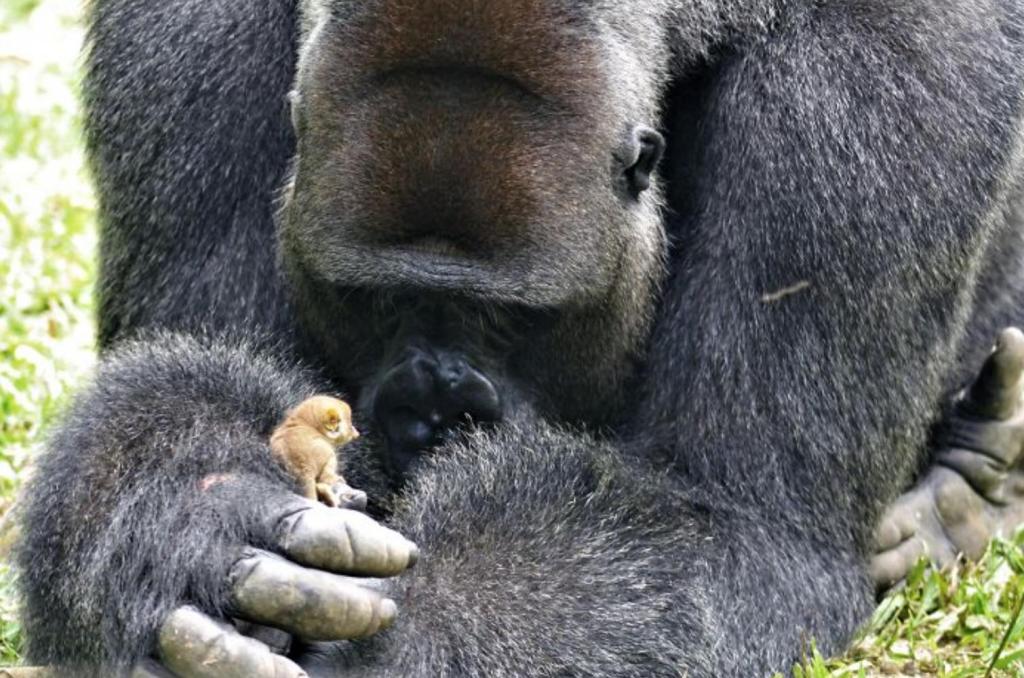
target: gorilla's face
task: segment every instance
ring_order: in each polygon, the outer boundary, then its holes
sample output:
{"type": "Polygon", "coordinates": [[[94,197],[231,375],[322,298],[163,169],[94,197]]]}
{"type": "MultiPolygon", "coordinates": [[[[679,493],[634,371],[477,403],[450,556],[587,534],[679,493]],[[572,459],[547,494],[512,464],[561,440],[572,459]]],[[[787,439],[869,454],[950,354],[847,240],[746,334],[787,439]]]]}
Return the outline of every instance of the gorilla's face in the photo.
{"type": "MultiPolygon", "coordinates": [[[[659,71],[639,64],[664,62],[663,55],[628,43],[630,31],[594,10],[550,0],[316,1],[305,7],[306,22],[293,101],[298,151],[281,221],[284,258],[291,275],[317,288],[315,303],[323,306],[336,290],[336,302],[371,291],[406,299],[445,299],[466,309],[514,309],[530,344],[544,363],[588,361],[591,381],[615,382],[643,340],[660,271],[664,241],[657,186],[647,186],[664,144],[654,129],[661,84],[659,71]],[[591,333],[580,347],[579,332],[591,333]]],[[[320,334],[347,332],[320,322],[320,334]]],[[[363,335],[383,319],[368,319],[363,335]]],[[[340,344],[334,353],[353,353],[340,344]]],[[[441,313],[431,304],[428,316],[441,313]]]]}

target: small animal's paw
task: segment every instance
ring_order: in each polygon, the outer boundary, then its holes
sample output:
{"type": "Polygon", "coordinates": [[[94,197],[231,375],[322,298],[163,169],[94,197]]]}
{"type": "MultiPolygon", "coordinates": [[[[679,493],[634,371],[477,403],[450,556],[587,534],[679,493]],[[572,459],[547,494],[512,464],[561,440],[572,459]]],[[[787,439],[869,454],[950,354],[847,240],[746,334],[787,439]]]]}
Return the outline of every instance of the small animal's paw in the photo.
{"type": "Polygon", "coordinates": [[[316,490],[317,499],[322,503],[330,507],[337,507],[339,504],[339,500],[331,486],[325,483],[317,483],[316,490]]]}

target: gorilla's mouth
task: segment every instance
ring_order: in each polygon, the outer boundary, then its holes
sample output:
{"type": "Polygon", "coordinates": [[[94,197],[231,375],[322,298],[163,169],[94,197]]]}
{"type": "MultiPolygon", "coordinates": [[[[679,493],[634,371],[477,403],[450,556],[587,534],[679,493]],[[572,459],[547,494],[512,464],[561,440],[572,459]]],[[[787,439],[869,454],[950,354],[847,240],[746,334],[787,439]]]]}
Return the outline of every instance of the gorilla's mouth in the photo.
{"type": "Polygon", "coordinates": [[[488,87],[497,89],[513,97],[531,100],[536,103],[550,103],[526,83],[511,75],[476,64],[468,64],[453,62],[430,63],[412,62],[398,65],[378,73],[373,80],[375,85],[382,88],[392,86],[407,88],[412,87],[420,87],[425,82],[442,83],[445,87],[465,89],[467,91],[478,91],[488,87]]]}
{"type": "Polygon", "coordinates": [[[411,288],[443,289],[453,286],[462,289],[480,276],[481,268],[480,263],[469,256],[463,250],[453,243],[436,238],[425,237],[420,239],[377,249],[376,254],[380,261],[386,263],[393,272],[411,288]]]}
{"type": "Polygon", "coordinates": [[[370,293],[437,294],[452,295],[464,299],[477,299],[493,304],[548,307],[562,305],[564,292],[554,285],[550,288],[530,282],[536,278],[529,268],[521,267],[518,260],[496,257],[490,258],[467,252],[460,244],[432,237],[391,243],[362,243],[351,240],[332,243],[329,252],[298,251],[290,260],[293,274],[298,272],[338,289],[361,289],[370,293]]]}

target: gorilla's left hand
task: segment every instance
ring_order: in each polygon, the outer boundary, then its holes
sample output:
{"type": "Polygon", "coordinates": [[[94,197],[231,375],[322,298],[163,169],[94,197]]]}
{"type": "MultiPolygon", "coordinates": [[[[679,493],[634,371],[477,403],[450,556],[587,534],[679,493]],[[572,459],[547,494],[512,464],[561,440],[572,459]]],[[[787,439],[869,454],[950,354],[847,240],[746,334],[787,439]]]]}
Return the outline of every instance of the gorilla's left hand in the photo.
{"type": "Polygon", "coordinates": [[[881,592],[904,579],[920,558],[927,557],[938,568],[950,565],[962,556],[972,560],[980,557],[994,536],[1007,536],[1024,523],[1024,403],[1021,396],[1024,383],[1024,333],[1012,327],[1003,331],[995,348],[971,386],[963,392],[943,426],[940,444],[931,467],[912,489],[898,499],[885,514],[877,532],[877,551],[871,563],[871,574],[881,592]]]}
{"type": "Polygon", "coordinates": [[[266,498],[277,541],[273,546],[281,555],[254,548],[243,548],[228,575],[235,617],[282,631],[266,633],[258,640],[189,606],[172,611],[159,632],[158,650],[163,665],[182,678],[278,678],[306,675],[296,664],[273,650],[285,650],[292,635],[305,640],[336,640],[368,637],[391,625],[397,612],[395,604],[374,588],[372,577],[394,577],[413,565],[419,554],[414,544],[358,511],[330,508],[292,494],[276,498],[266,498]]]}

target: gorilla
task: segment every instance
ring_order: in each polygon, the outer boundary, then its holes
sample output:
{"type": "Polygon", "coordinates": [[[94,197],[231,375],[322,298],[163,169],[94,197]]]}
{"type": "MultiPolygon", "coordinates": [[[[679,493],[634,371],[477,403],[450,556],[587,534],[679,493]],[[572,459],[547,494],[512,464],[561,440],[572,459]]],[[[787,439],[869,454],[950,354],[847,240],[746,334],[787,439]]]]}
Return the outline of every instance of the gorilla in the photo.
{"type": "Polygon", "coordinates": [[[1012,0],[645,0],[639,3],[568,0],[96,0],[90,4],[84,91],[87,139],[101,213],[100,369],[54,431],[26,495],[20,569],[29,659],[78,675],[122,675],[139,663],[181,676],[760,676],[791,666],[806,638],[838,651],[873,607],[876,579],[895,581],[924,549],[939,561],[1020,520],[1024,497],[1017,397],[1024,336],[1009,330],[971,388],[953,398],[983,360],[987,343],[1024,303],[1020,130],[1024,89],[1024,8],[1012,0]],[[268,436],[286,411],[313,393],[341,394],[355,404],[359,443],[344,449],[345,476],[371,497],[367,513],[308,502],[271,458],[268,436]]]}

